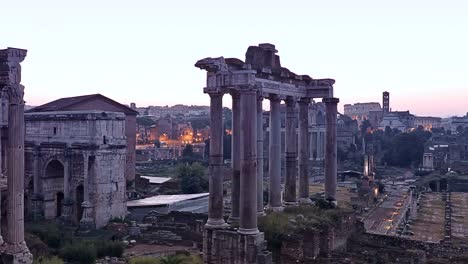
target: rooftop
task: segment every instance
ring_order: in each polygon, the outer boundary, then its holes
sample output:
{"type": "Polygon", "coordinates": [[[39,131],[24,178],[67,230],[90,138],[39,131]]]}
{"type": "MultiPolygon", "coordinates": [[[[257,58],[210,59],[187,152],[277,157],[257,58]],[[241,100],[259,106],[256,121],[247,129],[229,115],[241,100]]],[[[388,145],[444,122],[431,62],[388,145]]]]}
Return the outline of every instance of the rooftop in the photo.
{"type": "Polygon", "coordinates": [[[127,201],[127,207],[145,207],[165,205],[169,205],[184,201],[191,200],[199,199],[200,198],[206,197],[210,194],[208,193],[201,193],[197,194],[191,194],[169,195],[159,195],[146,198],[143,199],[127,201]]]}

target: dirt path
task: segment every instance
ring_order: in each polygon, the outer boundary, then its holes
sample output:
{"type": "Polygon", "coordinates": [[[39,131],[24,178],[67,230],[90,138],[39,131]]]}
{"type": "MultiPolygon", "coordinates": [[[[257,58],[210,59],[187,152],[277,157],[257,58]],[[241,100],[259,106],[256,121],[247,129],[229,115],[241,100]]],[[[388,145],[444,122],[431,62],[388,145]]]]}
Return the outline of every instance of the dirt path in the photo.
{"type": "Polygon", "coordinates": [[[175,253],[175,251],[187,251],[191,252],[198,253],[198,250],[195,249],[195,251],[192,247],[180,246],[174,246],[158,245],[138,244],[134,246],[125,250],[124,255],[130,257],[146,255],[156,256],[160,256],[171,255],[175,253]]]}

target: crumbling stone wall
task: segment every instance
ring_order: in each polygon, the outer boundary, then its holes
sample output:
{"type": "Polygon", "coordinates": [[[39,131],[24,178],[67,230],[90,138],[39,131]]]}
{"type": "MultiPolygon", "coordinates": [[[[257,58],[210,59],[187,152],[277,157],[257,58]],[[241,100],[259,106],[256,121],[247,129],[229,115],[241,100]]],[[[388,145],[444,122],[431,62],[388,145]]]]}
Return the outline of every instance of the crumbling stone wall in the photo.
{"type": "Polygon", "coordinates": [[[140,225],[142,235],[141,235],[143,242],[150,243],[164,244],[169,243],[190,246],[194,243],[200,247],[202,246],[203,240],[203,231],[208,215],[185,212],[172,211],[168,214],[160,214],[156,212],[153,212],[147,215],[144,219],[144,224],[140,225]]]}
{"type": "Polygon", "coordinates": [[[314,228],[308,228],[288,237],[284,238],[281,247],[280,256],[279,256],[281,263],[297,263],[301,261],[307,263],[320,257],[328,258],[335,252],[344,252],[347,250],[348,240],[357,232],[361,232],[353,215],[348,215],[341,218],[338,225],[332,226],[325,226],[314,228]]]}

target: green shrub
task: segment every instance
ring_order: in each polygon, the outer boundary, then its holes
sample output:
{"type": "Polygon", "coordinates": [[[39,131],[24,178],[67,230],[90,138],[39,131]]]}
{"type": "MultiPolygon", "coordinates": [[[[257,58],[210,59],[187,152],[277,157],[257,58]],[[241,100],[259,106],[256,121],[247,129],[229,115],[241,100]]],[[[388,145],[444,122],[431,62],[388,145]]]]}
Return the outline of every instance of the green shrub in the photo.
{"type": "Polygon", "coordinates": [[[94,244],[97,253],[97,257],[100,258],[107,256],[110,257],[116,257],[120,258],[123,254],[124,250],[124,246],[121,242],[115,241],[95,241],[94,244]]]}
{"type": "Polygon", "coordinates": [[[180,264],[184,263],[184,259],[183,261],[182,257],[175,255],[170,255],[172,256],[168,256],[160,258],[159,263],[162,264],[180,264]]]}
{"type": "Polygon", "coordinates": [[[42,257],[36,258],[35,256],[33,263],[36,264],[64,264],[64,261],[58,257],[57,256],[54,256],[50,257],[42,257]]]}
{"type": "Polygon", "coordinates": [[[92,264],[95,262],[97,255],[96,249],[93,243],[87,242],[77,242],[79,243],[71,244],[67,245],[60,250],[60,257],[69,262],[76,262],[82,264],[92,264]]]}
{"type": "Polygon", "coordinates": [[[63,239],[64,237],[62,228],[57,225],[51,224],[31,224],[33,225],[28,225],[26,228],[27,232],[33,234],[37,236],[51,248],[57,249],[61,247],[63,243],[63,239]]]}
{"type": "Polygon", "coordinates": [[[136,257],[129,260],[129,264],[158,264],[158,262],[159,262],[157,258],[151,257],[139,256],[141,257],[136,257]]]}
{"type": "Polygon", "coordinates": [[[289,221],[288,215],[281,213],[277,213],[273,212],[259,219],[259,229],[265,233],[265,239],[268,241],[269,245],[275,249],[279,249],[281,246],[283,236],[288,234],[290,230],[289,221]]]}

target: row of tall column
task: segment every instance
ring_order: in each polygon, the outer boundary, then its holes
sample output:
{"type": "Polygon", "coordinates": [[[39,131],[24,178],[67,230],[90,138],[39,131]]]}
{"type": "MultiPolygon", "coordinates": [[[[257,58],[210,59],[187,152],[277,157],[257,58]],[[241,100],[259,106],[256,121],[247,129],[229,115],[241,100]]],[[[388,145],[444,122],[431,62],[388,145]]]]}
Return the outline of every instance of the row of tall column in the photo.
{"type": "MultiPolygon", "coordinates": [[[[246,234],[254,234],[258,232],[257,225],[257,216],[263,213],[263,139],[262,102],[263,98],[258,95],[254,87],[248,86],[232,92],[232,170],[231,197],[231,213],[229,220],[233,222],[239,222],[239,233],[246,234]]],[[[308,110],[311,98],[302,98],[298,100],[289,96],[285,99],[286,107],[286,172],[284,194],[282,196],[281,177],[281,145],[280,130],[281,126],[280,111],[281,98],[276,95],[269,95],[270,109],[269,175],[269,208],[275,211],[281,210],[284,205],[294,205],[298,202],[310,202],[309,195],[309,182],[308,175],[309,151],[310,143],[308,139],[309,133],[308,110]],[[299,134],[296,133],[297,104],[299,104],[299,134]]],[[[222,106],[223,92],[210,92],[211,137],[210,142],[210,160],[209,173],[210,187],[208,228],[222,228],[226,226],[223,216],[223,158],[222,139],[223,135],[222,106]]],[[[325,184],[326,198],[334,201],[336,190],[336,123],[338,98],[327,98],[323,100],[327,107],[327,123],[326,130],[327,138],[325,159],[327,159],[325,173],[327,178],[325,184]]]]}
{"type": "Polygon", "coordinates": [[[313,160],[322,160],[324,159],[325,145],[325,131],[316,131],[310,133],[310,159],[313,160]]]}

